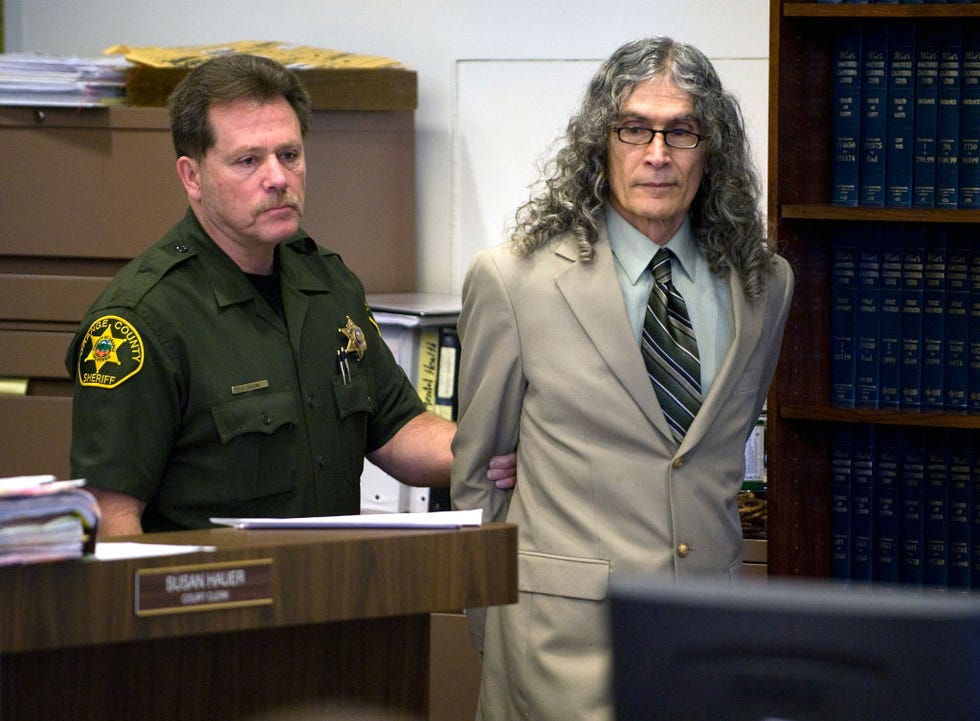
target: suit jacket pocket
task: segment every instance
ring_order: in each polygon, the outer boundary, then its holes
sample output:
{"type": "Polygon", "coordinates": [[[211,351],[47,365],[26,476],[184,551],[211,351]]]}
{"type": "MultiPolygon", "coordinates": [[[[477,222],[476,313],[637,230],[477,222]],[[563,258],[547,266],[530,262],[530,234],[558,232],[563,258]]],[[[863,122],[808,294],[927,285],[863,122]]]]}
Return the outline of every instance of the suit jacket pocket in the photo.
{"type": "Polygon", "coordinates": [[[599,601],[606,598],[608,589],[610,566],[607,560],[564,556],[534,552],[523,551],[518,553],[519,583],[519,591],[599,601]]]}

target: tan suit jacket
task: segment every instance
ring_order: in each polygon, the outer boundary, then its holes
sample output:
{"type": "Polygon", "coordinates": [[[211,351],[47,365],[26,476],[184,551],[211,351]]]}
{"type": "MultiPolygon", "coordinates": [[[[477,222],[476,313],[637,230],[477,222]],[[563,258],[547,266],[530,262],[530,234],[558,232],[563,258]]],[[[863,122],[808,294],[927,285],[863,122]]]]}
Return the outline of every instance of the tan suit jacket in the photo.
{"type": "Polygon", "coordinates": [[[611,573],[644,572],[676,577],[699,574],[734,575],[741,565],[741,530],[736,497],[744,475],[744,445],[759,415],[774,372],[793,289],[792,269],[779,256],[766,295],[750,305],[738,280],[731,279],[735,337],[701,409],[679,448],[670,435],[628,320],[604,227],[592,262],[581,262],[570,237],[521,259],[505,245],[482,251],[472,262],[464,285],[461,321],[460,418],[454,446],[452,493],[456,508],[484,508],[485,520],[505,520],[519,525],[519,604],[488,611],[485,642],[481,637],[482,615],[474,613],[474,641],[485,646],[479,718],[485,721],[611,719],[606,596],[611,573]],[[518,448],[516,491],[499,491],[483,479],[488,458],[518,448]]]}

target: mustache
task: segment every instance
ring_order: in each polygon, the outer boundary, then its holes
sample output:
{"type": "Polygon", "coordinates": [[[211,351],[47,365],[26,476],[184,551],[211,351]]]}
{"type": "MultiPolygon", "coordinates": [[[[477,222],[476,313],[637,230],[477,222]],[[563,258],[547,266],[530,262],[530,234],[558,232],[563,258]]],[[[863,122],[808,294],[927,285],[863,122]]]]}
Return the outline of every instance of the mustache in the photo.
{"type": "Polygon", "coordinates": [[[302,214],[302,202],[299,196],[288,191],[281,194],[275,199],[265,202],[256,209],[256,215],[259,215],[269,210],[285,206],[289,207],[302,214]]]}

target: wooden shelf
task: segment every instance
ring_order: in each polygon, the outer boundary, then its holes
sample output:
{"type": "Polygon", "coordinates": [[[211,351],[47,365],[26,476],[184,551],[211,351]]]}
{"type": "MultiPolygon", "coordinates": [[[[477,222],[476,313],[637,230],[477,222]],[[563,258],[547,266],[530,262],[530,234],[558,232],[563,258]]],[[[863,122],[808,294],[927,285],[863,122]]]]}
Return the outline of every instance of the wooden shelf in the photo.
{"type": "Polygon", "coordinates": [[[780,405],[778,414],[782,419],[833,422],[860,423],[872,423],[878,425],[890,425],[916,427],[931,427],[980,429],[980,415],[963,412],[946,411],[942,412],[905,410],[893,410],[854,408],[845,408],[832,406],[796,405],[780,405]]]}
{"type": "Polygon", "coordinates": [[[872,4],[820,4],[813,2],[796,2],[789,0],[783,4],[783,16],[789,18],[935,18],[977,17],[978,9],[967,4],[934,4],[912,5],[872,4]]]}
{"type": "Polygon", "coordinates": [[[876,222],[887,221],[937,223],[980,223],[980,210],[922,209],[881,208],[859,207],[847,207],[816,203],[784,204],[780,210],[780,217],[784,219],[821,220],[872,221],[876,222]]]}
{"type": "Polygon", "coordinates": [[[786,328],[780,360],[768,400],[767,442],[769,574],[824,577],[831,575],[831,460],[835,431],[845,424],[904,428],[906,433],[927,435],[931,428],[980,432],[980,414],[900,409],[847,408],[831,406],[830,309],[831,241],[840,228],[857,222],[872,232],[878,226],[905,224],[937,229],[980,225],[979,210],[847,207],[831,205],[832,110],[832,50],[837,33],[845,26],[897,19],[905,23],[969,25],[980,23],[980,4],[842,4],[773,0],[770,9],[770,91],[768,199],[771,242],[795,269],[796,284],[794,299],[786,328]]]}

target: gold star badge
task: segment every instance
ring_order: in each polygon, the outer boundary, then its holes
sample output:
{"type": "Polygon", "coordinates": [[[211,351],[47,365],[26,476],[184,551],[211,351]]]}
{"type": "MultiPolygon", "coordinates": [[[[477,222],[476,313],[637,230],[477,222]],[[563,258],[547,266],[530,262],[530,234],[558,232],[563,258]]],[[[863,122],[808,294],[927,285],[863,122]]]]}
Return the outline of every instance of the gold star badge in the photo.
{"type": "Polygon", "coordinates": [[[337,330],[349,340],[345,349],[346,354],[355,353],[357,357],[357,360],[361,360],[367,348],[367,344],[365,336],[361,328],[356,325],[348,315],[345,326],[337,330]]]}

